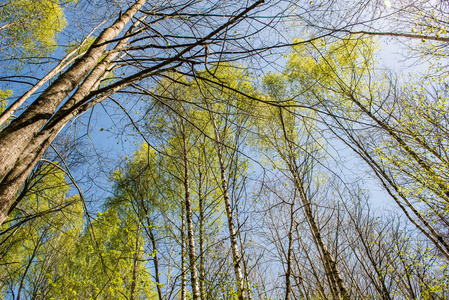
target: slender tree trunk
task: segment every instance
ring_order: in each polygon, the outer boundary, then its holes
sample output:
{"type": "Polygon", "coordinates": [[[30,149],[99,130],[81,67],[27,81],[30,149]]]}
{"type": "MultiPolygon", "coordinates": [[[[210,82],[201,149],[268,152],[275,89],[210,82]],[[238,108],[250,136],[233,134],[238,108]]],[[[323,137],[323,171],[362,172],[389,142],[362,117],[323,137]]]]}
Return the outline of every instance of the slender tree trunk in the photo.
{"type": "Polygon", "coordinates": [[[294,218],[294,200],[290,205],[290,225],[288,235],[288,240],[287,261],[287,268],[285,276],[286,276],[286,289],[285,300],[290,300],[291,295],[292,291],[291,280],[292,270],[292,266],[293,244],[293,240],[294,218]]]}
{"type": "Polygon", "coordinates": [[[130,291],[130,300],[134,300],[135,298],[135,294],[137,279],[138,274],[137,273],[138,262],[139,254],[139,238],[140,228],[141,224],[139,219],[138,225],[136,231],[136,241],[134,254],[133,261],[133,266],[132,279],[130,291]]]}
{"type": "MultiPolygon", "coordinates": [[[[315,279],[316,280],[316,284],[318,287],[317,289],[312,291],[306,290],[305,291],[307,295],[319,293],[323,299],[328,299],[322,280],[322,276],[320,271],[316,269],[315,265],[314,264],[314,260],[310,255],[308,250],[307,252],[307,248],[308,242],[306,245],[306,243],[301,237],[301,233],[297,231],[299,230],[297,228],[296,229],[298,240],[301,246],[304,251],[305,249],[304,254],[306,257],[310,267],[310,271],[315,279]]],[[[298,260],[295,256],[295,260],[299,266],[298,261],[298,260]]]]}
{"type": "Polygon", "coordinates": [[[156,283],[156,287],[158,295],[158,300],[162,300],[162,295],[160,279],[159,274],[159,263],[158,259],[156,242],[151,223],[148,219],[148,215],[147,217],[147,223],[149,227],[149,235],[152,247],[154,258],[153,256],[153,261],[155,273],[154,275],[156,283]]]}
{"type": "Polygon", "coordinates": [[[283,116],[281,107],[279,107],[279,118],[282,125],[283,134],[288,148],[286,156],[285,153],[280,153],[287,165],[293,177],[295,189],[299,192],[299,196],[302,202],[303,209],[311,230],[315,243],[320,251],[323,262],[334,298],[344,300],[349,299],[349,295],[334,258],[332,256],[323,241],[320,230],[316,222],[311,206],[311,204],[305,190],[305,185],[301,175],[299,172],[300,168],[297,164],[296,159],[296,154],[293,147],[293,142],[288,135],[287,132],[283,116]]]}
{"type": "Polygon", "coordinates": [[[202,173],[200,170],[199,175],[198,197],[199,201],[199,236],[200,258],[199,276],[200,290],[200,295],[202,300],[206,298],[205,291],[205,260],[204,237],[204,201],[202,191],[202,186],[203,180],[202,173]]]}
{"type": "MultiPolygon", "coordinates": [[[[244,276],[244,281],[246,292],[246,296],[248,300],[252,300],[251,286],[250,285],[249,274],[247,262],[247,259],[242,255],[243,272],[244,276]]],[[[239,234],[240,241],[240,245],[243,245],[241,234],[239,234]]]]}
{"type": "Polygon", "coordinates": [[[328,273],[329,279],[331,283],[331,287],[334,292],[337,299],[349,299],[347,290],[336,263],[323,241],[320,230],[316,222],[311,208],[311,204],[305,192],[302,184],[300,179],[295,175],[295,179],[298,190],[299,188],[300,195],[307,219],[313,234],[316,243],[321,252],[326,271],[328,273]]]}
{"type": "Polygon", "coordinates": [[[145,205],[145,204],[142,198],[141,200],[142,204],[142,208],[144,212],[143,216],[145,217],[147,228],[146,232],[150,240],[153,252],[152,256],[153,256],[154,273],[154,277],[159,300],[162,300],[162,295],[161,284],[159,274],[159,262],[157,252],[158,254],[157,248],[156,239],[155,235],[153,231],[153,226],[152,222],[149,217],[149,212],[145,205]]]}
{"type": "Polygon", "coordinates": [[[193,215],[191,206],[190,189],[190,175],[187,144],[185,128],[183,123],[181,123],[182,129],[183,146],[184,174],[185,201],[186,215],[188,238],[188,248],[190,263],[191,280],[192,290],[193,299],[196,300],[200,299],[200,296],[198,280],[198,274],[196,266],[196,260],[195,245],[193,229],[193,215]]]}
{"type": "Polygon", "coordinates": [[[231,248],[235,275],[238,295],[238,300],[244,300],[244,279],[242,273],[240,252],[239,252],[237,240],[237,235],[234,222],[232,213],[233,213],[230,200],[228,184],[225,171],[225,166],[224,164],[222,144],[219,131],[211,113],[211,117],[214,129],[214,134],[218,157],[220,169],[220,173],[222,184],[222,190],[228,223],[228,227],[230,236],[231,248]]]}
{"type": "Polygon", "coordinates": [[[186,264],[185,259],[185,229],[185,214],[184,203],[181,203],[181,208],[182,206],[181,213],[181,264],[181,300],[186,300],[186,291],[187,293],[186,285],[186,281],[187,283],[185,264],[186,264]]]}

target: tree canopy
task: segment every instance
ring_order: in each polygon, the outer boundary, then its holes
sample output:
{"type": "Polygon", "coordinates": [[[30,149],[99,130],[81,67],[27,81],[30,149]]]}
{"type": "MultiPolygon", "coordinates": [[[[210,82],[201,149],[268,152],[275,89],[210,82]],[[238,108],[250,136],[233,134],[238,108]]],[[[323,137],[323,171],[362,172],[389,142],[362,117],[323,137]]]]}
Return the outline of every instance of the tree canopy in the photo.
{"type": "Polygon", "coordinates": [[[445,299],[449,297],[449,211],[447,54],[448,8],[446,1],[260,1],[177,0],[57,1],[10,0],[0,4],[0,294],[4,299],[233,299],[445,299]],[[400,54],[385,56],[386,49],[400,54]]]}

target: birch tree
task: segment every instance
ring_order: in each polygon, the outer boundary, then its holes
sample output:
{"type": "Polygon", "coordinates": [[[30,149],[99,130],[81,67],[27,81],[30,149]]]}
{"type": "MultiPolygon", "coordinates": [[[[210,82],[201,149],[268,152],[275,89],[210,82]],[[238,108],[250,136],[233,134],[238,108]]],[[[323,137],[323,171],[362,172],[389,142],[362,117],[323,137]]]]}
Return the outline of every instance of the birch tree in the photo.
{"type": "Polygon", "coordinates": [[[140,0],[135,2],[120,14],[113,24],[102,31],[84,55],[73,63],[32,102],[23,113],[0,131],[0,159],[3,163],[0,170],[1,186],[0,204],[1,208],[0,223],[6,219],[8,210],[26,178],[54,138],[70,120],[118,91],[146,78],[162,74],[165,70],[204,63],[205,58],[210,56],[205,47],[210,51],[209,42],[214,41],[221,46],[227,40],[223,38],[225,32],[247,18],[263,1],[257,1],[247,6],[237,6],[225,7],[231,11],[212,25],[208,23],[195,23],[195,31],[190,35],[185,33],[192,28],[189,24],[197,19],[215,15],[214,11],[223,9],[211,3],[206,6],[198,7],[199,3],[192,2],[162,5],[140,0]],[[126,55],[129,51],[146,52],[147,59],[139,60],[144,64],[130,68],[134,71],[105,86],[101,86],[101,82],[114,69],[128,66],[126,55]],[[172,26],[177,26],[184,34],[170,36],[172,26]],[[159,25],[167,31],[161,32],[154,28],[159,25]]]}

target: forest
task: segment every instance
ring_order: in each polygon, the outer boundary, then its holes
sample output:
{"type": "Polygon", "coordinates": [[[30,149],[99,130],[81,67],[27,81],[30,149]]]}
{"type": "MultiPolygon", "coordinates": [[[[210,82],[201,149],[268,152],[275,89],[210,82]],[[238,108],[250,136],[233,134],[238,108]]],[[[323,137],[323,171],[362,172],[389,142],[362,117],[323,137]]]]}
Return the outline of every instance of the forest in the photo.
{"type": "Polygon", "coordinates": [[[244,300],[449,299],[449,65],[449,1],[443,0],[69,0],[1,0],[0,9],[0,299],[59,299],[244,300]]]}

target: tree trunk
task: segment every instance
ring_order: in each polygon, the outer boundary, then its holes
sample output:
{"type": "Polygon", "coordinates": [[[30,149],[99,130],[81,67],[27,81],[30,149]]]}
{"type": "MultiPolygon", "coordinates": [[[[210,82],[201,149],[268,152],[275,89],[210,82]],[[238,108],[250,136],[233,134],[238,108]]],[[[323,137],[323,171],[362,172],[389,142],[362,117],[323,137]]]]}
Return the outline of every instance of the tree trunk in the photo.
{"type": "MultiPolygon", "coordinates": [[[[305,215],[310,227],[314,241],[320,252],[322,260],[329,282],[332,293],[335,299],[341,299],[345,300],[349,298],[347,290],[336,263],[323,241],[320,230],[315,220],[309,199],[306,193],[305,186],[302,176],[299,172],[300,168],[297,164],[296,159],[296,153],[294,149],[294,143],[287,133],[281,107],[279,107],[279,117],[282,127],[284,138],[288,147],[287,154],[281,152],[280,154],[283,158],[289,169],[289,170],[293,177],[295,190],[299,193],[305,215]]],[[[303,164],[307,164],[306,160],[303,164]]]]}
{"type": "Polygon", "coordinates": [[[287,268],[285,276],[286,276],[286,289],[285,300],[290,300],[291,295],[292,291],[291,278],[290,278],[292,274],[292,266],[293,244],[293,240],[294,218],[294,200],[290,205],[290,227],[288,233],[288,240],[287,261],[287,268]]]}
{"type": "Polygon", "coordinates": [[[148,216],[146,218],[147,220],[147,224],[149,228],[148,230],[151,243],[154,257],[153,258],[153,262],[154,266],[155,274],[154,273],[156,287],[158,294],[158,300],[162,300],[162,296],[161,285],[159,275],[159,263],[158,259],[157,252],[156,242],[151,223],[149,220],[148,216]]]}
{"type": "Polygon", "coordinates": [[[136,231],[136,239],[135,250],[133,258],[133,264],[132,279],[130,291],[130,300],[134,300],[135,298],[135,292],[138,274],[137,273],[138,262],[139,252],[139,238],[140,228],[141,224],[139,219],[138,225],[136,231]]]}
{"type": "Polygon", "coordinates": [[[181,208],[182,206],[181,213],[181,300],[186,300],[186,291],[187,293],[186,286],[187,278],[186,280],[185,259],[185,214],[184,203],[181,203],[181,208]]]}
{"type": "Polygon", "coordinates": [[[198,197],[199,203],[199,236],[200,258],[199,276],[200,290],[200,295],[202,300],[204,300],[206,296],[205,293],[205,260],[204,237],[204,201],[202,191],[202,184],[203,180],[202,176],[202,172],[200,170],[199,175],[198,197]]]}
{"type": "Polygon", "coordinates": [[[241,258],[238,247],[237,239],[237,235],[233,218],[231,204],[229,194],[229,190],[226,176],[223,155],[222,143],[218,129],[211,113],[211,117],[214,129],[214,134],[218,157],[219,161],[221,181],[222,185],[222,190],[229,230],[233,263],[236,281],[238,296],[238,300],[244,300],[244,281],[242,273],[241,262],[241,258]]]}
{"type": "Polygon", "coordinates": [[[316,243],[322,255],[324,265],[330,281],[332,290],[336,293],[337,299],[349,299],[347,290],[336,263],[323,241],[320,230],[316,222],[312,211],[310,202],[307,197],[300,179],[295,175],[295,179],[298,190],[299,188],[300,195],[307,219],[311,229],[316,243]]]}
{"type": "Polygon", "coordinates": [[[186,215],[188,238],[188,243],[190,266],[192,291],[193,299],[196,300],[200,299],[200,295],[198,281],[198,274],[196,266],[196,260],[195,245],[193,229],[193,215],[191,206],[190,191],[190,175],[187,144],[185,128],[183,123],[181,123],[182,130],[183,146],[184,174],[185,201],[186,215]]]}
{"type": "Polygon", "coordinates": [[[90,74],[74,95],[62,108],[58,113],[64,116],[68,107],[73,110],[73,105],[89,93],[100,75],[105,71],[100,68],[95,68],[108,46],[108,41],[112,40],[123,30],[125,26],[144,4],[147,0],[138,0],[111,26],[103,31],[85,54],[78,60],[40,95],[21,115],[0,132],[0,177],[1,181],[0,190],[0,225],[5,221],[10,207],[14,201],[16,195],[34,166],[53,139],[66,123],[60,124],[57,117],[55,127],[47,125],[44,133],[38,133],[41,129],[53,116],[57,108],[65,99],[94,68],[95,74],[90,74]]]}

